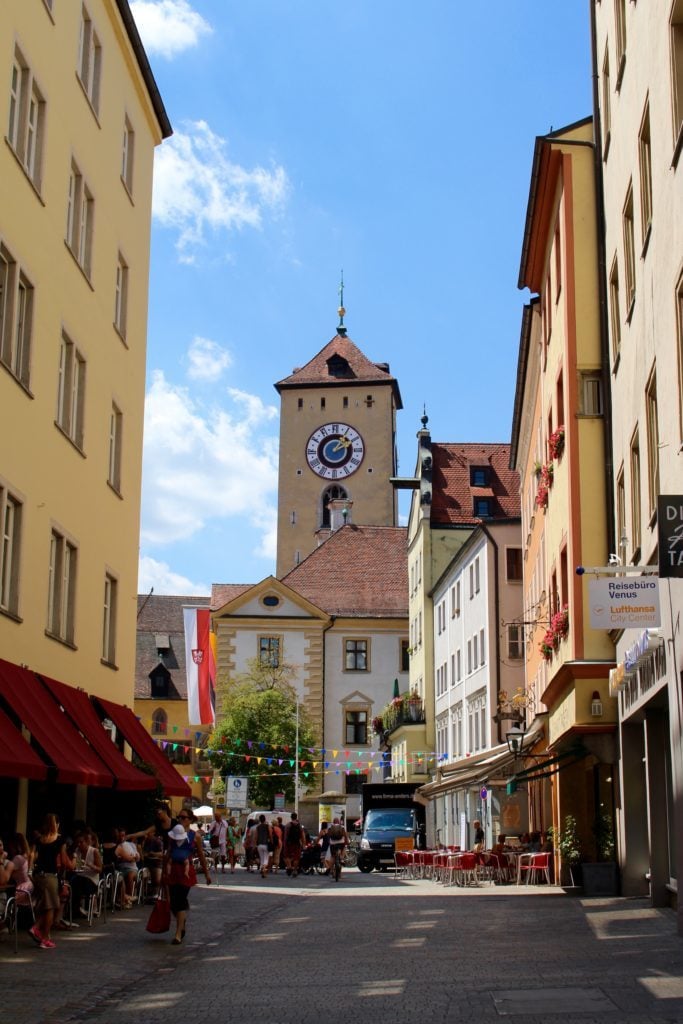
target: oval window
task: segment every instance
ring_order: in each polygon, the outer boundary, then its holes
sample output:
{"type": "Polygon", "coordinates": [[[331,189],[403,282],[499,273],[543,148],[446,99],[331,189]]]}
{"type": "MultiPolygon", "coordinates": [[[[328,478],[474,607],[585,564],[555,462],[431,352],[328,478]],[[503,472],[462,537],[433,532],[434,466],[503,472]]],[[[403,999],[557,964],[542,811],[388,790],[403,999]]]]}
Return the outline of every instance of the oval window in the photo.
{"type": "Polygon", "coordinates": [[[280,598],[275,595],[268,595],[263,598],[263,604],[268,607],[277,607],[280,603],[280,598]]]}

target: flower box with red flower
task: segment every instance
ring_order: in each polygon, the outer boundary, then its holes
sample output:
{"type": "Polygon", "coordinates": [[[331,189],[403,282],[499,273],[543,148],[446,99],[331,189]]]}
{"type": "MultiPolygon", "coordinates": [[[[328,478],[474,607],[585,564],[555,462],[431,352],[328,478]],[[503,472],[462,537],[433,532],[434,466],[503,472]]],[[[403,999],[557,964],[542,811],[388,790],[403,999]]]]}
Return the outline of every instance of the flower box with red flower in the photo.
{"type": "Polygon", "coordinates": [[[563,425],[557,428],[550,436],[548,440],[548,446],[550,459],[559,460],[562,456],[565,444],[565,429],[563,425]]]}

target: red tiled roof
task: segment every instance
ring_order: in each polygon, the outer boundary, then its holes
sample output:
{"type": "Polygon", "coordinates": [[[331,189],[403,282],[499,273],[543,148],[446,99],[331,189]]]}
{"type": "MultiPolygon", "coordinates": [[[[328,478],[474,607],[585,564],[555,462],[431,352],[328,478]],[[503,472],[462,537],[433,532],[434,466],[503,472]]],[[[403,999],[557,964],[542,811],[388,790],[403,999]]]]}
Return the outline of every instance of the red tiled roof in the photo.
{"type": "Polygon", "coordinates": [[[403,528],[347,524],[335,532],[299,565],[282,578],[284,583],[321,609],[332,615],[362,617],[408,617],[407,529],[403,528]]]}
{"type": "Polygon", "coordinates": [[[303,386],[338,385],[346,388],[352,383],[367,384],[374,383],[391,384],[395,390],[397,408],[402,408],[397,379],[389,372],[388,364],[378,364],[370,361],[347,336],[336,335],[321,351],[302,367],[294,370],[291,375],[278,382],[275,386],[278,391],[282,389],[303,386]],[[348,372],[339,375],[330,372],[329,360],[336,356],[348,363],[348,372]]]}
{"type": "Polygon", "coordinates": [[[481,520],[487,522],[498,519],[517,518],[521,515],[518,473],[509,468],[510,444],[457,443],[447,444],[433,442],[431,450],[433,460],[431,525],[447,525],[470,524],[476,521],[473,504],[473,497],[486,497],[492,500],[491,515],[481,520]],[[486,488],[470,486],[470,466],[487,466],[490,470],[490,486],[486,488]]]}
{"type": "Polygon", "coordinates": [[[212,611],[216,611],[251,588],[255,584],[212,584],[211,604],[210,605],[212,611]]]}

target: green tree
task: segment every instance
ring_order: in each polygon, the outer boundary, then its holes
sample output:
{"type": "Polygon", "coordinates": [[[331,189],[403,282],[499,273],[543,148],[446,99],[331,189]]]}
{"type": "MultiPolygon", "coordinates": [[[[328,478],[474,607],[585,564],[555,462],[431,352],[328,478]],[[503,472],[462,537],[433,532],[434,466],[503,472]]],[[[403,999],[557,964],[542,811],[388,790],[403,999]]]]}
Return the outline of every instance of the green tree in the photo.
{"type": "MultiPolygon", "coordinates": [[[[275,793],[284,793],[286,801],[291,805],[295,798],[296,724],[296,694],[291,682],[297,668],[284,664],[273,666],[254,659],[248,663],[247,671],[234,677],[219,689],[218,700],[219,715],[210,742],[210,762],[223,776],[230,775],[249,777],[249,802],[252,807],[273,808],[275,793]]],[[[316,745],[316,737],[304,708],[299,705],[299,760],[307,763],[299,768],[300,785],[308,791],[316,783],[309,748],[316,745]]]]}

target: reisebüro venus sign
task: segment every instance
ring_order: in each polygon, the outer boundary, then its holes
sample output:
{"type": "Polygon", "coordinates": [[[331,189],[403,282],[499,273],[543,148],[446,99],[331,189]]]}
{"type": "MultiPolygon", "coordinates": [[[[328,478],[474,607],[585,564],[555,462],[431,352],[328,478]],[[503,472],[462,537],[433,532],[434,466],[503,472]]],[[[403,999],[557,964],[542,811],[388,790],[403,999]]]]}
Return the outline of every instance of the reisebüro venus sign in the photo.
{"type": "Polygon", "coordinates": [[[650,628],[660,626],[659,586],[657,577],[644,576],[633,578],[624,577],[612,578],[600,578],[589,581],[590,622],[592,628],[603,629],[650,628]]]}

